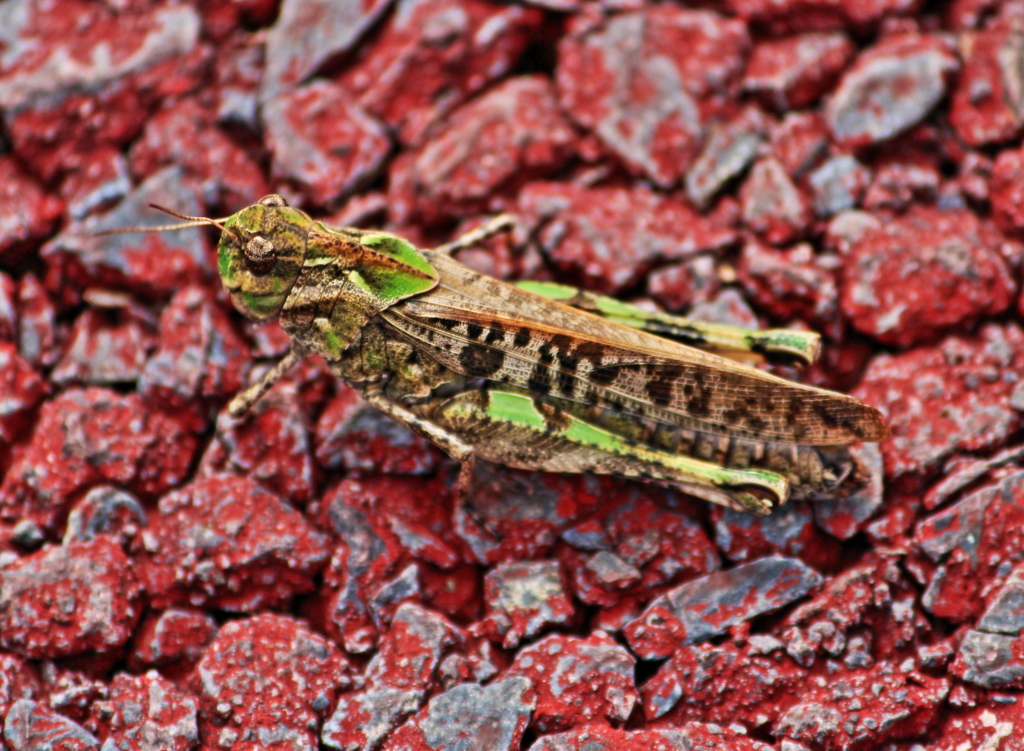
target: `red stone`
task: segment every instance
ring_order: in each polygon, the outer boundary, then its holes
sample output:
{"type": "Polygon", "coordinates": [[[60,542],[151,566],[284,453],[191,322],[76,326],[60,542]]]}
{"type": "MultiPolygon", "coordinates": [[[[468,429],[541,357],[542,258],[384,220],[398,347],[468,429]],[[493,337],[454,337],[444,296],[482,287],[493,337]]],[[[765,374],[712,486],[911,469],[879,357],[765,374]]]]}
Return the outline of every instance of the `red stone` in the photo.
{"type": "Polygon", "coordinates": [[[434,697],[427,706],[411,718],[390,737],[381,748],[385,751],[430,751],[441,748],[486,748],[490,751],[513,751],[521,747],[522,737],[530,718],[534,703],[528,698],[530,683],[524,678],[513,677],[483,686],[473,683],[458,685],[434,697]]]}
{"type": "Polygon", "coordinates": [[[922,5],[921,0],[858,0],[854,2],[838,2],[831,0],[727,0],[725,4],[728,9],[749,24],[763,25],[775,32],[820,31],[840,29],[848,27],[857,31],[866,31],[876,28],[886,17],[913,14],[922,5]]]}
{"type": "Polygon", "coordinates": [[[777,718],[779,701],[797,692],[807,679],[807,672],[786,655],[781,641],[773,637],[759,636],[740,646],[731,641],[718,646],[706,645],[681,646],[642,687],[644,715],[649,723],[657,719],[674,727],[695,719],[724,723],[742,722],[752,725],[759,725],[777,718]]]}
{"type": "Polygon", "coordinates": [[[167,224],[167,217],[147,205],[154,202],[189,215],[201,214],[195,189],[179,167],[169,167],[151,176],[115,208],[102,216],[73,223],[42,249],[42,256],[49,265],[46,281],[48,290],[68,305],[77,305],[78,299],[66,299],[72,292],[80,295],[83,290],[92,287],[108,290],[124,290],[150,298],[165,299],[185,287],[216,274],[213,259],[204,252],[201,230],[188,229],[165,233],[128,234],[98,236],[97,231],[136,226],[159,226],[167,224]]]}
{"type": "Polygon", "coordinates": [[[515,647],[524,639],[533,637],[552,626],[564,626],[571,622],[576,609],[568,597],[563,577],[557,560],[501,564],[488,573],[484,582],[484,596],[488,615],[480,625],[481,632],[507,649],[515,647]]]}
{"type": "Polygon", "coordinates": [[[634,680],[635,659],[609,636],[601,631],[584,638],[552,634],[519,651],[504,677],[522,675],[531,681],[537,704],[530,725],[539,733],[551,733],[604,720],[613,723],[625,722],[629,717],[638,698],[634,680]]]}
{"type": "Polygon", "coordinates": [[[709,254],[702,254],[675,264],[657,269],[649,274],[647,280],[648,291],[653,298],[670,311],[685,311],[691,304],[707,302],[715,297],[720,290],[720,279],[717,271],[715,258],[709,254]]]}
{"type": "Polygon", "coordinates": [[[1024,237],[1024,182],[1024,149],[1009,149],[1001,152],[993,164],[988,190],[991,201],[993,220],[1003,231],[1018,238],[1024,237]]]}
{"type": "Polygon", "coordinates": [[[442,219],[494,211],[508,203],[502,197],[514,194],[521,185],[556,172],[568,160],[576,138],[559,109],[549,82],[543,77],[532,75],[511,78],[475,100],[454,111],[429,142],[413,151],[405,152],[394,160],[390,171],[389,212],[394,221],[405,223],[419,218],[426,223],[435,223],[442,219]]]}
{"type": "Polygon", "coordinates": [[[75,722],[51,710],[44,705],[27,699],[23,699],[13,704],[5,719],[4,739],[11,751],[34,751],[38,749],[59,749],[63,751],[99,751],[100,741],[75,722]]]}
{"type": "Polygon", "coordinates": [[[110,385],[136,382],[141,374],[149,351],[155,343],[149,322],[130,309],[103,311],[88,307],[76,321],[69,335],[69,345],[51,376],[55,383],[65,386],[71,383],[94,385],[110,385]]]}
{"type": "Polygon", "coordinates": [[[921,559],[917,564],[918,576],[928,586],[922,598],[922,606],[935,616],[957,623],[972,623],[984,610],[987,603],[1011,571],[1002,562],[1014,560],[1024,541],[1021,530],[1024,522],[1024,474],[1017,471],[997,482],[986,484],[951,506],[934,514],[917,524],[913,537],[914,545],[921,559]]]}
{"type": "Polygon", "coordinates": [[[879,230],[866,232],[854,246],[842,293],[841,304],[854,327],[886,343],[904,347],[932,339],[948,330],[971,325],[982,318],[1004,312],[1012,303],[1018,289],[999,250],[1002,238],[991,226],[979,221],[973,214],[963,211],[941,212],[920,208],[904,217],[886,222],[879,230]]]}
{"type": "Polygon", "coordinates": [[[753,303],[776,320],[785,322],[796,320],[805,321],[817,329],[835,336],[840,333],[835,275],[813,252],[809,245],[802,244],[789,251],[778,251],[757,242],[749,242],[743,247],[738,270],[740,279],[753,303]]]}
{"type": "Polygon", "coordinates": [[[177,101],[153,115],[147,122],[140,138],[134,142],[131,151],[131,171],[140,179],[148,178],[170,164],[180,165],[200,189],[206,203],[239,209],[269,192],[268,184],[256,160],[215,124],[213,112],[194,98],[177,101]]]}
{"type": "Polygon", "coordinates": [[[36,180],[11,156],[2,156],[0,160],[0,173],[5,177],[0,183],[0,204],[5,207],[0,219],[0,267],[14,268],[25,253],[37,242],[51,233],[64,209],[64,203],[53,195],[46,193],[36,180]]]}
{"type": "Polygon", "coordinates": [[[746,68],[743,84],[744,90],[780,112],[802,108],[811,104],[830,88],[854,52],[854,45],[844,33],[810,33],[779,39],[771,39],[755,44],[746,68]]]}
{"type": "Polygon", "coordinates": [[[655,659],[667,657],[684,644],[704,641],[752,618],[779,608],[803,597],[821,582],[821,576],[797,559],[772,556],[739,566],[728,571],[718,571],[680,585],[652,601],[641,615],[625,626],[624,633],[631,648],[641,659],[655,659]]]}
{"type": "Polygon", "coordinates": [[[20,699],[33,699],[41,694],[41,681],[37,670],[30,662],[12,654],[0,653],[0,717],[6,717],[11,706],[20,699]]]}
{"type": "Polygon", "coordinates": [[[804,503],[791,503],[786,506],[774,509],[771,515],[760,517],[715,506],[709,511],[715,523],[715,544],[724,555],[734,562],[748,561],[774,554],[799,557],[814,568],[833,568],[838,558],[839,548],[836,542],[829,539],[815,524],[811,505],[804,503]]]}
{"type": "Polygon", "coordinates": [[[686,173],[685,187],[687,196],[700,209],[704,210],[727,183],[744,172],[760,151],[769,127],[769,120],[758,107],[749,106],[740,111],[739,115],[711,123],[700,151],[686,173]]]}
{"type": "Polygon", "coordinates": [[[331,82],[317,81],[279,96],[264,105],[264,120],[266,124],[268,145],[273,155],[272,173],[275,180],[288,181],[298,186],[306,198],[315,205],[323,205],[368,183],[380,172],[391,149],[390,139],[383,125],[351,101],[345,89],[331,82]]]}
{"type": "Polygon", "coordinates": [[[65,663],[68,667],[52,662],[44,663],[40,671],[43,682],[43,688],[40,697],[53,710],[76,722],[87,724],[90,709],[95,702],[107,697],[109,688],[106,681],[89,675],[100,675],[106,672],[119,655],[85,655],[69,660],[65,663]],[[82,671],[70,666],[78,664],[82,666],[82,671]]]}
{"type": "Polygon", "coordinates": [[[595,25],[582,15],[559,44],[556,76],[561,104],[574,120],[597,135],[605,149],[615,155],[632,172],[642,174],[664,188],[681,180],[699,149],[706,124],[722,108],[739,81],[750,40],[745,25],[709,11],[684,9],[668,5],[653,5],[641,11],[612,16],[595,25]]]}
{"type": "Polygon", "coordinates": [[[813,110],[788,113],[770,132],[770,146],[772,156],[780,163],[791,178],[798,179],[806,175],[815,167],[824,160],[828,153],[830,137],[827,126],[821,114],[813,110]]]}
{"type": "Polygon", "coordinates": [[[217,432],[203,457],[199,470],[200,475],[228,472],[252,479],[275,494],[298,506],[305,506],[314,494],[314,467],[305,413],[294,384],[279,384],[263,398],[242,418],[237,420],[224,416],[219,419],[217,432]]]}
{"type": "Polygon", "coordinates": [[[282,4],[278,18],[267,34],[265,71],[262,76],[261,100],[266,101],[301,84],[332,58],[349,52],[366,32],[392,5],[385,0],[315,0],[311,2],[282,4]]]}
{"type": "Polygon", "coordinates": [[[821,590],[806,602],[802,603],[783,620],[778,629],[788,654],[802,666],[810,668],[817,658],[842,658],[849,667],[864,667],[853,643],[866,633],[870,650],[866,659],[900,659],[907,649],[926,637],[929,626],[916,609],[916,588],[892,561],[879,556],[873,556],[827,580],[821,590]]]}
{"type": "MultiPolygon", "coordinates": [[[[406,560],[399,540],[375,513],[371,503],[395,485],[363,482],[348,478],[323,494],[320,504],[320,519],[323,526],[333,531],[338,540],[323,575],[324,591],[314,615],[320,627],[352,653],[364,653],[372,649],[380,632],[384,613],[374,607],[373,599],[406,560]]],[[[406,486],[405,497],[414,498],[406,486]]]]}
{"type": "Polygon", "coordinates": [[[594,512],[602,500],[622,497],[628,485],[611,479],[582,474],[565,474],[534,472],[478,463],[468,495],[468,503],[454,507],[450,525],[467,550],[467,559],[482,565],[491,565],[505,561],[525,561],[549,558],[559,533],[594,512]]]}
{"type": "Polygon", "coordinates": [[[92,541],[48,548],[26,557],[7,567],[0,578],[0,645],[16,654],[35,659],[53,659],[75,655],[117,651],[126,644],[138,619],[140,589],[128,560],[118,545],[105,536],[92,541]]]}
{"type": "Polygon", "coordinates": [[[68,212],[72,218],[79,220],[92,213],[124,198],[132,189],[127,158],[117,148],[108,145],[96,149],[81,161],[62,181],[60,187],[60,195],[66,203],[68,212]]]}
{"type": "Polygon", "coordinates": [[[663,593],[671,584],[719,569],[719,557],[703,528],[682,509],[668,511],[653,502],[654,493],[604,506],[600,517],[594,517],[562,533],[562,538],[573,547],[563,550],[561,556],[577,597],[584,603],[609,608],[623,601],[663,593]]]}
{"type": "Polygon", "coordinates": [[[234,612],[249,612],[286,603],[293,595],[312,591],[314,575],[322,569],[328,557],[326,536],[313,530],[307,521],[294,509],[250,479],[219,475],[200,480],[163,497],[142,538],[133,544],[133,554],[139,562],[139,574],[146,587],[152,607],[161,608],[176,605],[210,606],[234,612]]]}
{"type": "Polygon", "coordinates": [[[1009,24],[1001,24],[993,28],[965,33],[959,37],[958,51],[965,65],[953,91],[949,119],[958,136],[973,147],[1008,141],[1018,136],[1024,123],[1024,80],[1021,76],[1021,49],[1024,44],[1024,31],[1009,24]]]}
{"type": "Polygon", "coordinates": [[[735,231],[712,218],[701,217],[682,201],[661,195],[645,188],[583,188],[567,184],[541,183],[529,187],[520,195],[518,210],[532,224],[539,224],[538,242],[543,252],[563,271],[581,279],[585,288],[612,294],[635,285],[656,262],[682,259],[703,251],[715,251],[731,245],[736,239],[735,231]]]}
{"type": "Polygon", "coordinates": [[[101,146],[122,147],[142,130],[148,111],[160,98],[178,95],[198,85],[204,51],[199,42],[201,21],[198,12],[189,6],[127,6],[121,9],[75,0],[62,0],[46,5],[26,4],[9,36],[11,40],[0,69],[0,108],[4,108],[8,132],[22,160],[47,181],[88,161],[88,155],[101,146]]]}
{"type": "Polygon", "coordinates": [[[812,214],[809,199],[790,179],[781,163],[768,157],[755,163],[741,189],[740,196],[744,224],[767,242],[774,245],[785,245],[805,235],[808,229],[812,214]]]}
{"type": "Polygon", "coordinates": [[[350,386],[339,384],[338,393],[327,405],[320,417],[315,430],[315,453],[317,461],[326,468],[424,475],[434,471],[439,463],[440,453],[430,442],[384,415],[369,404],[350,386]]]}
{"type": "Polygon", "coordinates": [[[943,713],[939,725],[938,742],[932,744],[935,751],[955,751],[962,748],[980,749],[985,748],[1003,748],[1007,751],[1015,751],[1024,735],[1024,715],[1018,702],[1002,703],[990,698],[979,706],[943,713]]]}
{"type": "Polygon", "coordinates": [[[19,356],[13,344],[0,342],[0,393],[5,394],[0,404],[0,447],[9,446],[24,433],[31,424],[34,410],[49,391],[47,384],[37,372],[19,356]]]}
{"type": "Polygon", "coordinates": [[[489,84],[505,76],[519,59],[530,42],[541,35],[543,16],[538,10],[514,5],[503,6],[472,0],[429,2],[402,0],[379,36],[370,44],[361,46],[357,59],[338,79],[348,95],[369,113],[385,122],[403,145],[418,145],[425,141],[431,126],[442,123],[453,110],[489,84]]]}
{"type": "Polygon", "coordinates": [[[928,729],[939,717],[950,688],[949,680],[925,675],[914,670],[906,671],[898,663],[880,662],[869,670],[844,671],[824,677],[802,687],[796,702],[786,710],[772,730],[774,736],[832,751],[879,748],[888,741],[918,737],[928,729]]]}
{"type": "Polygon", "coordinates": [[[190,686],[199,699],[199,735],[221,746],[258,747],[275,749],[316,747],[321,723],[335,701],[337,694],[351,686],[351,669],[346,659],[334,644],[313,632],[302,621],[282,615],[265,614],[225,624],[197,667],[190,686]]]}
{"type": "Polygon", "coordinates": [[[48,530],[54,530],[76,495],[92,486],[105,483],[117,484],[145,497],[153,497],[185,479],[197,445],[193,415],[187,414],[172,415],[145,407],[138,395],[123,396],[104,389],[92,388],[84,390],[70,390],[44,405],[29,443],[10,468],[0,488],[0,516],[7,519],[28,519],[48,530]]]}
{"type": "Polygon", "coordinates": [[[909,129],[926,117],[946,93],[947,82],[958,69],[959,63],[947,41],[938,36],[909,33],[889,36],[860,55],[852,67],[845,73],[826,107],[825,114],[834,138],[844,146],[859,147],[885,140],[909,129]]]}
{"type": "Polygon", "coordinates": [[[100,737],[117,748],[140,748],[158,738],[161,748],[171,751],[192,751],[200,741],[197,723],[197,698],[185,693],[154,670],[136,677],[120,672],[111,682],[109,699],[93,704],[90,724],[100,737]]]}
{"type": "Polygon", "coordinates": [[[201,611],[181,608],[171,608],[158,613],[150,612],[140,623],[133,637],[132,649],[129,655],[129,666],[133,672],[141,672],[148,668],[159,667],[165,674],[183,675],[192,669],[217,634],[218,626],[213,617],[201,611]]]}
{"type": "Polygon", "coordinates": [[[827,160],[808,176],[808,183],[812,191],[816,213],[820,217],[829,217],[840,212],[849,210],[859,206],[871,178],[871,172],[852,156],[842,155],[827,160]]]}
{"type": "Polygon", "coordinates": [[[17,303],[18,307],[19,350],[22,357],[34,366],[45,367],[53,365],[59,356],[58,331],[56,323],[57,312],[56,307],[45,289],[35,275],[29,274],[22,279],[19,287],[17,303]]]}
{"type": "Polygon", "coordinates": [[[413,604],[404,604],[396,613],[391,629],[381,637],[378,650],[369,664],[364,677],[367,684],[363,690],[344,694],[323,730],[323,742],[332,748],[374,747],[397,726],[403,717],[421,708],[434,681],[443,654],[464,640],[464,635],[442,617],[413,604]]]}
{"type": "Polygon", "coordinates": [[[707,723],[691,722],[677,728],[669,727],[627,731],[598,724],[590,725],[563,733],[541,737],[535,745],[531,746],[531,751],[677,751],[681,749],[709,749],[726,748],[730,751],[770,751],[771,746],[751,739],[737,726],[727,727],[707,723]]]}
{"type": "Polygon", "coordinates": [[[898,161],[879,164],[861,203],[865,210],[876,212],[882,211],[905,212],[916,204],[935,204],[940,199],[941,179],[938,169],[929,165],[898,161]]]}
{"type": "Polygon", "coordinates": [[[1020,414],[1009,406],[1008,398],[1016,383],[1005,375],[1019,373],[1024,366],[1024,335],[1018,327],[987,324],[974,336],[949,338],[934,346],[923,347],[898,355],[879,355],[870,363],[860,386],[854,393],[860,399],[882,410],[892,431],[893,438],[881,445],[888,479],[931,472],[954,451],[986,451],[1000,444],[1020,426],[1020,414]]]}
{"type": "Polygon", "coordinates": [[[149,400],[175,408],[181,408],[201,400],[224,400],[240,391],[244,385],[251,356],[248,346],[236,332],[223,309],[212,300],[212,295],[207,289],[189,286],[176,293],[160,315],[158,348],[146,364],[139,386],[140,392],[149,400]]]}

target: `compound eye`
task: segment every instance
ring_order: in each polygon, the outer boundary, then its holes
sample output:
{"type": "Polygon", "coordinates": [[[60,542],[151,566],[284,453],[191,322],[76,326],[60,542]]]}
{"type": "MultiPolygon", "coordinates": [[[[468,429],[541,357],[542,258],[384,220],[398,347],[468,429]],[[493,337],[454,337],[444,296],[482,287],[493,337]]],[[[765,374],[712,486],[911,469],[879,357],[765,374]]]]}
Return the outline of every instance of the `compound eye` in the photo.
{"type": "Polygon", "coordinates": [[[273,261],[274,247],[272,242],[258,235],[252,237],[246,244],[244,248],[244,253],[247,260],[253,268],[255,273],[259,273],[260,269],[268,270],[273,261]]]}
{"type": "Polygon", "coordinates": [[[279,207],[288,206],[286,199],[282,196],[278,194],[270,194],[265,196],[258,201],[258,205],[269,207],[279,207]]]}

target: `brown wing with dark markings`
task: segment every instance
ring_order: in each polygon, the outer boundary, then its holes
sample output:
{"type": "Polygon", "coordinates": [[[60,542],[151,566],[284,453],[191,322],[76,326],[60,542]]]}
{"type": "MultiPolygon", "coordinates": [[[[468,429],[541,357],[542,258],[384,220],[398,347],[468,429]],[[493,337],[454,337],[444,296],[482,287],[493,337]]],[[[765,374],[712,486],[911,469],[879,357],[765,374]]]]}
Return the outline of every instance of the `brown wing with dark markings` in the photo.
{"type": "Polygon", "coordinates": [[[479,274],[446,257],[430,254],[429,259],[442,276],[436,289],[392,307],[381,314],[398,332],[422,346],[445,365],[464,374],[584,403],[597,403],[668,424],[720,434],[809,445],[835,445],[883,439],[889,433],[879,412],[852,397],[795,383],[723,358],[642,332],[535,295],[479,274]],[[502,310],[482,302],[503,301],[502,310]]]}

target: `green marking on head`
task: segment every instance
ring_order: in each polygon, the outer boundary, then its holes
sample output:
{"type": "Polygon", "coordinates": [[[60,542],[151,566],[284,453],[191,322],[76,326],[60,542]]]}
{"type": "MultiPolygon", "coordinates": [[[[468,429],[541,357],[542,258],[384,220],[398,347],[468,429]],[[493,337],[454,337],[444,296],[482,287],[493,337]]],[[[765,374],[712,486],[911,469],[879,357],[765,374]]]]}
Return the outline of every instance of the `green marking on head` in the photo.
{"type": "Polygon", "coordinates": [[[218,248],[218,269],[223,284],[230,294],[237,309],[248,317],[257,320],[267,320],[279,312],[299,274],[306,251],[306,240],[313,221],[304,213],[288,206],[280,196],[271,195],[229,217],[223,223],[224,228],[218,248]]]}

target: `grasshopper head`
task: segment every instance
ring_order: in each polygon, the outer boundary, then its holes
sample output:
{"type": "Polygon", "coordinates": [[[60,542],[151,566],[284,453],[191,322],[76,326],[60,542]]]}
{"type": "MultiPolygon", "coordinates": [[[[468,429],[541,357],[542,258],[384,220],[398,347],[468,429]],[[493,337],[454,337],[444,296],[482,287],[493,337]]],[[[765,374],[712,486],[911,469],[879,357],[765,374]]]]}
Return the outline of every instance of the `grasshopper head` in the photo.
{"type": "Polygon", "coordinates": [[[306,240],[313,222],[308,215],[287,205],[283,197],[272,193],[224,220],[218,250],[218,266],[221,279],[237,309],[252,320],[267,320],[279,312],[300,272],[306,251],[306,240]]]}

